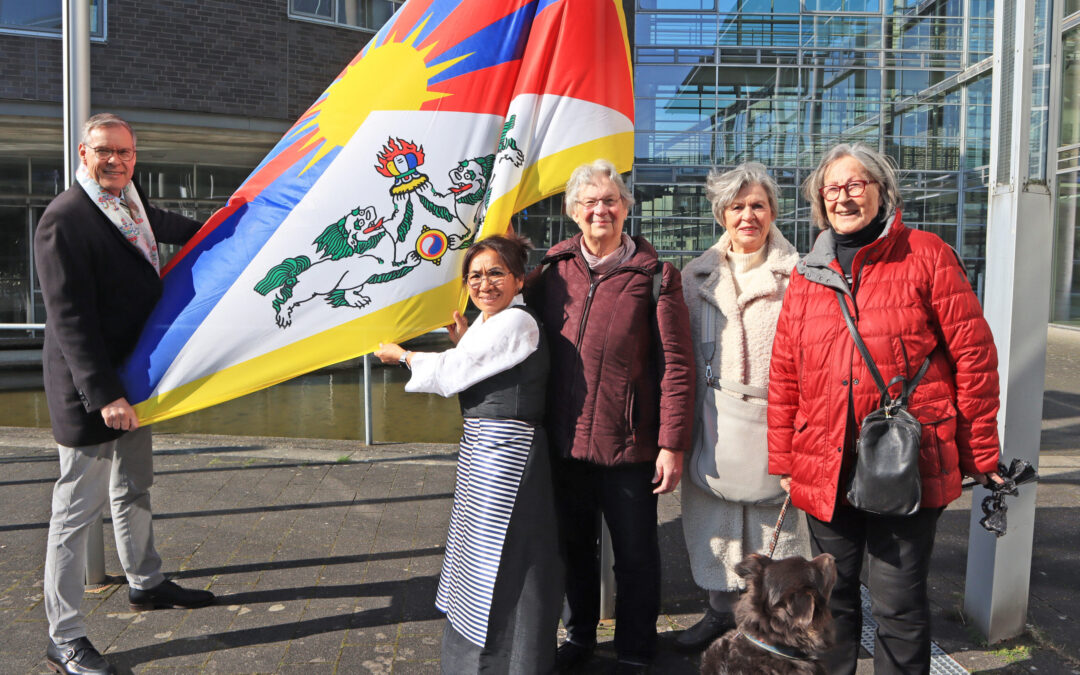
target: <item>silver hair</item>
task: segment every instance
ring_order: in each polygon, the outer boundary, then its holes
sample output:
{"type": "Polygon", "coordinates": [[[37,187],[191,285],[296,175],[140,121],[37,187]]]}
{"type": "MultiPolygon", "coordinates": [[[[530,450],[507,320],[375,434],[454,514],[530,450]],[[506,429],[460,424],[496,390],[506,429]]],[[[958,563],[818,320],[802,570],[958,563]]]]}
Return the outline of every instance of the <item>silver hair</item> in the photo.
{"type": "Polygon", "coordinates": [[[760,185],[765,191],[775,220],[779,212],[778,198],[779,188],[763,164],[755,162],[745,162],[726,172],[721,173],[716,169],[710,170],[706,182],[706,195],[712,206],[712,212],[717,222],[723,225],[723,212],[744,188],[751,185],[760,185]]]}
{"type": "Polygon", "coordinates": [[[120,126],[126,129],[131,135],[134,147],[137,141],[135,132],[129,123],[115,114],[109,113],[100,113],[90,117],[83,125],[82,144],[89,145],[91,132],[96,129],[114,126],[120,126]]]}
{"type": "Polygon", "coordinates": [[[848,144],[842,143],[831,148],[820,161],[816,169],[812,172],[803,185],[803,195],[811,205],[811,219],[822,230],[830,226],[825,207],[825,201],[819,192],[824,183],[824,176],[831,164],[844,157],[850,156],[858,161],[872,180],[876,181],[880,189],[880,205],[877,217],[886,217],[902,205],[895,160],[861,143],[848,144]]]}
{"type": "Polygon", "coordinates": [[[597,159],[592,162],[581,165],[573,171],[566,185],[565,194],[565,211],[568,216],[573,218],[578,193],[584,186],[596,183],[598,178],[608,178],[618,189],[622,200],[628,211],[633,207],[635,201],[631,192],[613,163],[605,159],[597,159]]]}

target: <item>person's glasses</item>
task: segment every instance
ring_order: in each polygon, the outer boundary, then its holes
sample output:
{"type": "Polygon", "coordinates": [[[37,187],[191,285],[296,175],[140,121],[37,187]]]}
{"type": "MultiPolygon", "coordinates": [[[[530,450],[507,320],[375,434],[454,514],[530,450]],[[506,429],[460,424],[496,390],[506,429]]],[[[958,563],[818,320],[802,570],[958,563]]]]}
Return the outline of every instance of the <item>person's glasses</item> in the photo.
{"type": "Polygon", "coordinates": [[[601,200],[593,199],[579,200],[579,203],[586,209],[591,210],[602,204],[608,209],[612,209],[622,201],[617,198],[606,198],[601,200]]]}
{"type": "Polygon", "coordinates": [[[508,275],[503,271],[496,268],[485,273],[477,272],[470,272],[465,279],[469,287],[474,289],[479,288],[482,284],[485,278],[491,286],[500,286],[508,275]]]}
{"type": "Polygon", "coordinates": [[[99,161],[107,161],[111,156],[116,155],[118,159],[124,162],[130,161],[134,156],[136,152],[132,149],[118,149],[106,147],[91,147],[99,161]]]}
{"type": "Polygon", "coordinates": [[[824,199],[828,201],[836,201],[839,197],[841,190],[845,191],[849,197],[857,197],[862,195],[865,191],[867,185],[876,183],[876,181],[854,180],[844,185],[828,185],[820,188],[819,192],[824,199]]]}

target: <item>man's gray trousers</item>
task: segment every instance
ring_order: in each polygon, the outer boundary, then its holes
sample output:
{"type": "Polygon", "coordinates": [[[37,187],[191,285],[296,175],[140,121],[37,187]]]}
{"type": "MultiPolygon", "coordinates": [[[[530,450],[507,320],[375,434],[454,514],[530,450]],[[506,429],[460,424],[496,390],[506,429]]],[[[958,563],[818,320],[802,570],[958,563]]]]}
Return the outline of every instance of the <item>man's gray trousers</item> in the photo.
{"type": "Polygon", "coordinates": [[[86,626],[80,607],[83,596],[88,528],[109,501],[118,555],[130,587],[147,590],[165,581],[161,571],[161,560],[154,547],[149,491],[153,481],[152,440],[150,427],[142,427],[110,442],[95,445],[76,447],[59,446],[60,476],[54,487],[44,578],[44,600],[50,635],[54,642],[63,643],[86,635],[86,626]]]}

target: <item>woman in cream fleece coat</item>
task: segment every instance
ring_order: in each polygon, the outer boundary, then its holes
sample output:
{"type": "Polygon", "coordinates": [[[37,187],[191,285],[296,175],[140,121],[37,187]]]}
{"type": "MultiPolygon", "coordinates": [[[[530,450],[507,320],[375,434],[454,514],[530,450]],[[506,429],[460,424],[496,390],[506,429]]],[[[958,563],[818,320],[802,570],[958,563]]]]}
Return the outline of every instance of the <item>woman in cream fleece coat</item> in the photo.
{"type": "MultiPolygon", "coordinates": [[[[762,164],[745,163],[724,174],[710,173],[706,188],[716,221],[725,226],[725,233],[715,245],[687,265],[683,272],[684,294],[690,313],[697,377],[693,451],[687,455],[687,479],[682,484],[682,516],[684,533],[695,582],[709,593],[709,606],[703,619],[676,638],[679,645],[688,649],[701,649],[734,625],[731,610],[742,582],[732,568],[746,556],[755,552],[766,553],[780,510],[781,496],[763,504],[729,501],[702,484],[701,471],[694,472],[690,463],[705,462],[698,466],[714,466],[717,451],[724,454],[728,481],[774,485],[775,492],[782,496],[777,477],[767,477],[767,455],[763,426],[759,449],[766,453],[764,462],[745,456],[744,447],[723,447],[735,435],[731,429],[716,429],[715,411],[730,397],[764,407],[773,338],[784,294],[793,269],[799,258],[796,250],[773,224],[778,209],[777,186],[762,164]],[[711,320],[714,329],[703,331],[703,321],[711,320]],[[706,382],[709,369],[718,382],[706,382]],[[717,405],[710,410],[707,397],[713,397],[717,405]],[[715,344],[709,359],[707,345],[715,344]]],[[[808,535],[802,514],[789,509],[774,555],[775,559],[809,553],[808,535]]],[[[713,484],[723,486],[725,471],[714,471],[713,484]]],[[[756,438],[757,425],[747,430],[756,438]]]]}

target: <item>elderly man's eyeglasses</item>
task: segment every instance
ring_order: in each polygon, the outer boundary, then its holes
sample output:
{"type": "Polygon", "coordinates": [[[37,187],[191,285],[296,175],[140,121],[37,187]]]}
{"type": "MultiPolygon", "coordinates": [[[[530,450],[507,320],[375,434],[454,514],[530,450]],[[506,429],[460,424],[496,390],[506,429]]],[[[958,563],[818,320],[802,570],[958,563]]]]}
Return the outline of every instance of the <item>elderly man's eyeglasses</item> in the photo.
{"type": "Polygon", "coordinates": [[[857,197],[863,195],[868,184],[874,184],[878,181],[853,180],[844,185],[828,185],[820,188],[819,192],[824,199],[828,201],[835,201],[839,198],[841,190],[845,191],[849,197],[857,197]]]}
{"type": "Polygon", "coordinates": [[[466,280],[468,286],[475,289],[480,287],[485,278],[491,286],[500,286],[508,275],[506,272],[498,269],[488,270],[488,273],[471,272],[467,275],[466,280]]]}
{"type": "Polygon", "coordinates": [[[591,210],[602,204],[608,209],[612,209],[622,201],[617,198],[606,198],[601,200],[593,199],[579,200],[579,203],[586,209],[591,210]]]}
{"type": "Polygon", "coordinates": [[[120,160],[126,162],[131,160],[135,154],[135,150],[126,148],[120,149],[105,147],[91,147],[99,161],[107,161],[111,156],[115,155],[120,160]]]}

